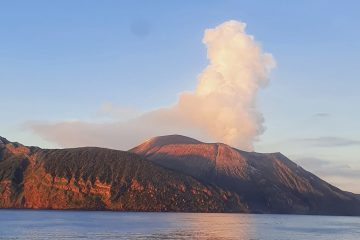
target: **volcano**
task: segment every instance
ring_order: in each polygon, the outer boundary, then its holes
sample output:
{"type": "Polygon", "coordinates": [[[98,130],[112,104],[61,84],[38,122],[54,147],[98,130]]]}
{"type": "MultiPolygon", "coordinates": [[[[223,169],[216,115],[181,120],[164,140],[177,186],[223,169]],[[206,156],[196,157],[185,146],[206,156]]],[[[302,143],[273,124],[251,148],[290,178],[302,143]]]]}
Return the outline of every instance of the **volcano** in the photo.
{"type": "Polygon", "coordinates": [[[242,151],[221,143],[204,143],[191,138],[179,135],[157,136],[130,150],[161,166],[193,177],[204,183],[216,186],[239,195],[242,201],[248,208],[250,212],[261,213],[286,213],[309,214],[360,215],[360,209],[359,200],[355,194],[343,191],[329,184],[290,160],[281,153],[259,153],[242,151]]]}
{"type": "Polygon", "coordinates": [[[360,215],[360,200],[358,195],[343,191],[327,183],[290,160],[280,153],[259,153],[242,151],[221,143],[204,143],[191,138],[179,135],[170,135],[153,138],[128,151],[123,151],[92,147],[64,149],[44,149],[26,146],[0,137],[0,208],[60,209],[114,210],[121,211],[141,211],[208,212],[275,213],[298,214],[351,215],[360,215]]]}

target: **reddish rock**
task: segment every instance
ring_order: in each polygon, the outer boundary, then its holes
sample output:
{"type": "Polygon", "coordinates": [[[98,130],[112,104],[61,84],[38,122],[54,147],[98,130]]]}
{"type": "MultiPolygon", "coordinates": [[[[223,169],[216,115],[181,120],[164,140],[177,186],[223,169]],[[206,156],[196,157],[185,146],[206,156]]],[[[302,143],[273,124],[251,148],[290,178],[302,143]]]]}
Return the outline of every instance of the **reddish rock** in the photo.
{"type": "Polygon", "coordinates": [[[299,166],[280,153],[272,153],[266,154],[242,151],[220,143],[204,143],[181,135],[172,135],[153,138],[130,150],[157,164],[181,173],[192,176],[205,184],[214,185],[226,190],[230,194],[223,194],[222,199],[231,201],[228,197],[234,194],[233,199],[240,197],[241,201],[247,206],[251,212],[264,213],[287,213],[310,214],[358,215],[360,215],[360,202],[357,195],[343,191],[327,183],[299,166]]]}
{"type": "Polygon", "coordinates": [[[279,153],[264,154],[252,152],[245,152],[220,143],[211,144],[203,143],[193,139],[177,135],[153,138],[128,152],[92,147],[68,149],[42,149],[35,147],[27,147],[0,137],[0,208],[65,209],[77,209],[137,211],[223,212],[284,213],[309,214],[360,215],[360,200],[358,195],[343,191],[329,184],[302,168],[279,153]]]}
{"type": "Polygon", "coordinates": [[[103,209],[127,211],[175,211],[198,212],[213,212],[234,211],[243,212],[247,210],[240,201],[229,204],[223,201],[218,188],[205,185],[192,177],[166,169],[142,158],[136,154],[120,151],[98,148],[87,148],[48,150],[32,147],[27,147],[17,143],[6,142],[1,139],[3,143],[0,147],[0,208],[64,209],[88,209],[99,210],[103,209]],[[211,194],[197,191],[193,193],[192,188],[201,189],[208,189],[211,194]]]}

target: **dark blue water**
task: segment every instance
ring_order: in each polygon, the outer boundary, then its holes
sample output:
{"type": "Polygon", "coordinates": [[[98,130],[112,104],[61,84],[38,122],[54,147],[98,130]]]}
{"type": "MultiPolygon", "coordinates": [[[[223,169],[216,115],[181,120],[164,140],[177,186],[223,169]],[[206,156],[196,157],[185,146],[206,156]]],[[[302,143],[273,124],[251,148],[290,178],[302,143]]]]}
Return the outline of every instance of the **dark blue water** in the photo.
{"type": "Polygon", "coordinates": [[[323,239],[360,240],[360,217],[353,217],[303,216],[281,215],[257,215],[235,214],[208,214],[186,213],[134,213],[112,212],[62,211],[4,210],[0,210],[0,239],[232,239],[257,240],[264,239],[269,240],[302,239],[323,239]]]}

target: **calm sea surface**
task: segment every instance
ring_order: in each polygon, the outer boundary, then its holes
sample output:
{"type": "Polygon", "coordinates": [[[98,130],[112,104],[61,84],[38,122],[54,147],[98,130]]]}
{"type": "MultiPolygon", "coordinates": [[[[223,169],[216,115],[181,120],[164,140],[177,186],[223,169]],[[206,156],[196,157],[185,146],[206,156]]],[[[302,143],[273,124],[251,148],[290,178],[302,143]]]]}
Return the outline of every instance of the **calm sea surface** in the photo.
{"type": "Polygon", "coordinates": [[[61,211],[4,210],[0,210],[0,239],[240,239],[249,240],[264,239],[269,240],[302,239],[323,239],[360,240],[360,217],[298,216],[284,215],[261,215],[227,214],[166,213],[135,213],[113,212],[61,211]]]}

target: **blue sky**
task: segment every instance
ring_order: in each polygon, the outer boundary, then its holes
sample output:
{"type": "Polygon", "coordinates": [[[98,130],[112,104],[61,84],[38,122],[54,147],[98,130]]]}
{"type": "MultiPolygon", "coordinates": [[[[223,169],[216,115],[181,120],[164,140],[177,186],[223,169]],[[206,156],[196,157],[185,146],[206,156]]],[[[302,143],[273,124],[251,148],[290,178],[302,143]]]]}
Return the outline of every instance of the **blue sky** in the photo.
{"type": "Polygon", "coordinates": [[[273,71],[269,86],[260,92],[259,107],[265,118],[266,131],[255,145],[258,151],[271,152],[280,151],[331,182],[346,189],[360,192],[360,127],[360,114],[358,109],[360,84],[358,71],[360,67],[360,21],[358,1],[318,1],[85,1],[9,1],[0,3],[0,80],[1,102],[0,135],[27,144],[48,147],[57,147],[56,143],[46,141],[25,126],[33,121],[51,121],[78,120],[95,122],[104,120],[104,116],[99,116],[99,111],[105,102],[142,112],[174,104],[180,92],[195,89],[197,76],[207,64],[206,49],[202,42],[204,30],[231,19],[247,22],[247,32],[255,37],[262,45],[265,51],[272,53],[277,62],[277,68],[273,71]]]}

